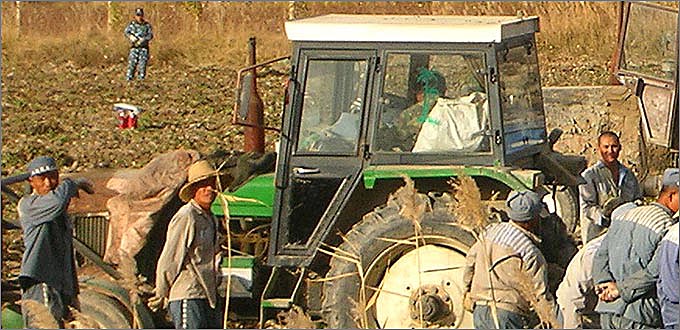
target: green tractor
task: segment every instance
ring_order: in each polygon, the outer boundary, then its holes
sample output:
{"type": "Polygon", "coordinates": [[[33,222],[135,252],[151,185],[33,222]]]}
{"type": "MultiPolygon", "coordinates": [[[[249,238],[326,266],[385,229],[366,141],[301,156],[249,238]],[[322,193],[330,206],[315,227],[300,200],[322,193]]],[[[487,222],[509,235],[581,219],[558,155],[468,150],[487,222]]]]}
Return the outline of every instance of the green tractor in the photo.
{"type": "MultiPolygon", "coordinates": [[[[542,190],[549,208],[561,218],[564,236],[575,230],[578,217],[577,188],[586,159],[557,153],[551,149],[561,132],[547,133],[535,38],[538,27],[538,17],[492,17],[329,15],[287,22],[285,31],[292,42],[291,71],[283,114],[275,173],[258,176],[230,195],[229,217],[254,224],[272,222],[266,264],[273,267],[260,302],[262,319],[270,318],[274,311],[298,305],[330,327],[344,328],[360,326],[398,328],[428,325],[451,327],[472,327],[471,316],[462,309],[462,267],[473,238],[446,210],[451,199],[450,179],[466,175],[474,179],[489,207],[502,211],[505,197],[512,190],[542,190]],[[424,210],[418,232],[404,212],[410,207],[391,195],[404,184],[404,176],[411,179],[417,192],[414,198],[424,210]]],[[[246,122],[257,97],[251,67],[241,72],[235,122],[246,122]]],[[[214,212],[223,213],[216,203],[214,212]]]]}

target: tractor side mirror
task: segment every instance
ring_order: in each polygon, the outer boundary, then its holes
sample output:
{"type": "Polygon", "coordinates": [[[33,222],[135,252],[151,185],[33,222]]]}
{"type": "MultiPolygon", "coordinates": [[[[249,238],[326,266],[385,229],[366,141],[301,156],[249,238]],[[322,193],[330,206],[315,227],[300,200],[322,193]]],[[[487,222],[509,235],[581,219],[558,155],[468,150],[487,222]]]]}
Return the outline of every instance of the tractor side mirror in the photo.
{"type": "Polygon", "coordinates": [[[551,149],[552,149],[555,144],[563,134],[563,130],[562,130],[558,128],[555,128],[549,133],[548,138],[548,142],[551,149]]]}

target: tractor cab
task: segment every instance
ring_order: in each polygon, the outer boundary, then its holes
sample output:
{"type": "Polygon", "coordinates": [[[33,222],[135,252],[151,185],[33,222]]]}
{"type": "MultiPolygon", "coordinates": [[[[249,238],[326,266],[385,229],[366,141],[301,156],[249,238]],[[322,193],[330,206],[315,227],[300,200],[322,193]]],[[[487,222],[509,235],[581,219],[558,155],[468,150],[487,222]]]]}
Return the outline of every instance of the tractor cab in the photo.
{"type": "Polygon", "coordinates": [[[284,108],[281,141],[277,166],[271,262],[298,265],[309,263],[319,245],[339,225],[344,230],[364,213],[387,199],[387,193],[381,189],[397,188],[392,184],[403,176],[415,178],[421,190],[444,189],[448,178],[467,171],[505,186],[489,190],[534,189],[548,178],[577,181],[573,173],[565,170],[554,160],[547,166],[544,156],[551,146],[547,136],[535,37],[538,27],[538,17],[459,16],[330,15],[286,22],[286,32],[293,45],[291,60],[292,70],[288,101],[284,108]],[[560,174],[542,173],[542,167],[563,170],[560,174]]]}

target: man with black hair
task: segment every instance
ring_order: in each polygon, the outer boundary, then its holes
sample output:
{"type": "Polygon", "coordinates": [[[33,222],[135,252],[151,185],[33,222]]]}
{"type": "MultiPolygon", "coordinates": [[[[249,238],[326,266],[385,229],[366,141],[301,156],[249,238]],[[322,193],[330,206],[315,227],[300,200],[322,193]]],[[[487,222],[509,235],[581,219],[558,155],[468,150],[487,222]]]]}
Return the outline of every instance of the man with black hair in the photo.
{"type": "Polygon", "coordinates": [[[635,175],[618,160],[621,147],[619,136],[609,130],[600,134],[598,138],[598,151],[601,158],[597,163],[584,171],[581,175],[586,183],[579,186],[581,235],[583,244],[602,234],[605,228],[609,226],[611,212],[619,205],[642,198],[642,193],[635,175]]]}
{"type": "Polygon", "coordinates": [[[69,315],[68,306],[79,307],[77,299],[78,287],[73,249],[73,231],[71,222],[66,212],[71,198],[78,196],[78,190],[81,189],[91,194],[94,192],[90,181],[81,178],[60,180],[58,168],[53,157],[41,156],[32,160],[28,165],[28,181],[33,192],[23,197],[18,204],[18,212],[23,231],[24,251],[19,279],[22,290],[22,311],[25,326],[31,328],[35,326],[28,301],[33,301],[45,306],[59,326],[63,326],[63,319],[69,315]]]}

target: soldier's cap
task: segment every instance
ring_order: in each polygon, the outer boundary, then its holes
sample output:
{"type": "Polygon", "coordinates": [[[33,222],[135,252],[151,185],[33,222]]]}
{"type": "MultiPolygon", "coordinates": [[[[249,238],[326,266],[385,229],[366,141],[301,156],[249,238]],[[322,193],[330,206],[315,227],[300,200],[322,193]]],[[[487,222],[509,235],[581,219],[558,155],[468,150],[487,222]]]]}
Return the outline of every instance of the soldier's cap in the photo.
{"type": "Polygon", "coordinates": [[[135,11],[135,16],[138,16],[143,17],[144,15],[144,13],[143,8],[136,8],[135,11]]]}
{"type": "Polygon", "coordinates": [[[39,156],[34,159],[28,164],[27,169],[30,178],[31,177],[44,174],[53,171],[57,171],[58,169],[56,162],[52,157],[44,156],[39,156]]]}
{"type": "Polygon", "coordinates": [[[664,171],[662,181],[662,187],[678,187],[680,184],[680,169],[678,168],[669,168],[664,171]]]}
{"type": "Polygon", "coordinates": [[[542,208],[542,200],[539,194],[530,190],[525,191],[512,191],[509,195],[506,201],[506,204],[509,209],[508,214],[511,220],[519,222],[525,222],[529,221],[538,215],[539,215],[542,208]]]}

